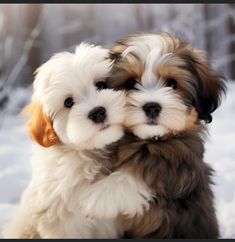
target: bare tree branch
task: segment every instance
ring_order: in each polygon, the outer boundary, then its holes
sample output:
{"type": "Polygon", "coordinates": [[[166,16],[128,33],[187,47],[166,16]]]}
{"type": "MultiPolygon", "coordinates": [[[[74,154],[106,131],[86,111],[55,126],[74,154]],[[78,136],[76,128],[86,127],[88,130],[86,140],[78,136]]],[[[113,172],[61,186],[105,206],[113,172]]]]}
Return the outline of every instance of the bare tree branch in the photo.
{"type": "MultiPolygon", "coordinates": [[[[49,9],[43,6],[42,10],[35,26],[29,35],[28,39],[26,41],[21,55],[19,59],[15,65],[12,71],[4,83],[4,89],[1,90],[3,97],[8,97],[8,96],[13,85],[16,81],[21,72],[25,66],[27,62],[29,55],[30,52],[33,46],[35,40],[39,35],[43,26],[44,22],[45,16],[49,10],[49,9]]],[[[6,114],[6,110],[2,113],[0,123],[0,130],[3,125],[5,118],[6,114]]]]}
{"type": "Polygon", "coordinates": [[[21,56],[15,65],[12,71],[9,75],[4,84],[7,89],[12,86],[13,82],[14,84],[16,80],[22,70],[26,64],[28,59],[28,57],[35,40],[39,35],[41,31],[43,25],[46,12],[46,9],[43,5],[41,13],[36,24],[34,28],[31,32],[28,38],[25,43],[21,56]]]}

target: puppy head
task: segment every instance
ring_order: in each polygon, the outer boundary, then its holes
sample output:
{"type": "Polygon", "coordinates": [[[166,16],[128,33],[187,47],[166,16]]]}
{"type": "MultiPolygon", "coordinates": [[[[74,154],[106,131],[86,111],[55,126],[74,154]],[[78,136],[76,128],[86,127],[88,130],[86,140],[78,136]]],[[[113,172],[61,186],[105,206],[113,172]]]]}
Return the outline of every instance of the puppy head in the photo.
{"type": "Polygon", "coordinates": [[[108,76],[113,63],[108,57],[108,50],[102,48],[98,46],[93,46],[83,43],[77,47],[75,53],[61,53],[57,54],[39,68],[36,73],[36,77],[33,86],[33,94],[31,104],[25,108],[24,112],[30,114],[30,119],[28,125],[31,137],[42,146],[48,147],[56,144],[60,144],[72,147],[75,149],[85,149],[102,148],[106,145],[116,141],[123,135],[122,123],[124,118],[124,96],[122,91],[115,91],[111,89],[107,89],[107,85],[104,79],[108,76]]]}
{"type": "Polygon", "coordinates": [[[136,135],[143,139],[166,134],[172,132],[174,133],[188,129],[196,129],[200,124],[200,119],[210,123],[212,119],[211,114],[220,104],[221,96],[225,91],[225,86],[222,79],[211,67],[204,52],[194,49],[188,44],[175,37],[165,33],[158,34],[146,33],[139,33],[130,35],[125,39],[116,43],[111,52],[111,56],[115,61],[112,76],[108,82],[110,86],[119,89],[125,89],[127,96],[127,114],[125,120],[125,126],[136,135]]]}

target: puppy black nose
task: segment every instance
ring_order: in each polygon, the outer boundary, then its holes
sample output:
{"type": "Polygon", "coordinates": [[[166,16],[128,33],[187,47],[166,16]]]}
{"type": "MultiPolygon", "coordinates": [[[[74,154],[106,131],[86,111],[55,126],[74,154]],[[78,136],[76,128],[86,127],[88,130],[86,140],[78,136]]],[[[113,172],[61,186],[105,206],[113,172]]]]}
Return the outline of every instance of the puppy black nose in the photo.
{"type": "Polygon", "coordinates": [[[148,102],[150,103],[146,103],[143,107],[143,109],[147,117],[154,118],[156,118],[159,114],[162,108],[161,107],[158,103],[152,102],[148,102]]]}
{"type": "Polygon", "coordinates": [[[90,119],[95,123],[101,123],[105,121],[106,117],[106,110],[105,108],[100,106],[101,107],[96,107],[89,112],[88,117],[90,119]]]}

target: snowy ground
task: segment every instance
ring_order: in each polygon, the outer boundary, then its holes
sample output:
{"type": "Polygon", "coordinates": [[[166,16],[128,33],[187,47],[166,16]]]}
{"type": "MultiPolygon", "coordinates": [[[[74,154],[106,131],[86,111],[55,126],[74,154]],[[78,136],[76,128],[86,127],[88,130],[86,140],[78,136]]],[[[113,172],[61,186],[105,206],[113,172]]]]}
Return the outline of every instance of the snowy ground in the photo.
{"type": "MultiPolygon", "coordinates": [[[[229,83],[227,97],[219,109],[213,115],[213,121],[210,125],[210,137],[206,144],[206,151],[205,160],[216,170],[216,174],[214,178],[215,184],[214,188],[216,199],[216,207],[222,238],[235,238],[235,83],[229,83]]],[[[11,215],[18,205],[20,197],[30,178],[31,174],[31,168],[29,160],[32,144],[23,125],[25,120],[14,115],[6,115],[3,122],[0,121],[0,238],[1,236],[1,230],[3,226],[9,219],[11,215]]],[[[19,110],[14,110],[19,101],[23,103],[28,100],[30,91],[17,90],[13,95],[9,109],[11,113],[15,113],[19,110]]]]}

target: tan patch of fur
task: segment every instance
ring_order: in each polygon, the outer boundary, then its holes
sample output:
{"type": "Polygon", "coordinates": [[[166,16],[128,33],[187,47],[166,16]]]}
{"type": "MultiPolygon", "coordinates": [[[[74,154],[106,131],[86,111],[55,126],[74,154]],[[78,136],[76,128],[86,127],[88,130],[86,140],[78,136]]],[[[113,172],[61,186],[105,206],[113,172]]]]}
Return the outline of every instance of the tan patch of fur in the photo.
{"type": "Polygon", "coordinates": [[[144,68],[143,64],[135,57],[133,55],[129,55],[127,58],[128,64],[128,66],[123,68],[127,69],[125,70],[128,71],[134,75],[139,78],[141,78],[142,74],[143,74],[144,68]]]}
{"type": "Polygon", "coordinates": [[[156,73],[157,71],[157,77],[162,80],[174,79],[176,80],[178,84],[180,84],[180,80],[185,79],[185,77],[189,76],[190,75],[188,71],[185,71],[175,66],[163,65],[162,65],[158,67],[156,73]]]}
{"type": "Polygon", "coordinates": [[[117,87],[118,85],[118,89],[122,89],[123,87],[125,90],[125,83],[129,78],[133,78],[139,80],[140,80],[143,73],[144,69],[143,63],[142,63],[134,56],[130,54],[129,53],[124,61],[123,60],[119,63],[118,61],[112,71],[112,76],[111,76],[109,81],[108,82],[109,87],[117,87]]]}
{"type": "Polygon", "coordinates": [[[45,147],[49,147],[55,144],[59,141],[58,137],[55,132],[52,125],[52,120],[44,113],[43,112],[42,105],[36,102],[32,102],[32,103],[25,107],[25,108],[21,114],[30,115],[30,119],[28,122],[28,127],[31,138],[35,141],[41,145],[45,147]]]}
{"type": "Polygon", "coordinates": [[[122,44],[118,44],[114,46],[112,50],[113,52],[121,54],[119,53],[121,53],[128,47],[122,44]]]}
{"type": "Polygon", "coordinates": [[[193,108],[190,113],[187,117],[185,130],[187,131],[191,131],[199,129],[200,125],[199,121],[198,120],[198,114],[195,108],[193,108]]]}
{"type": "Polygon", "coordinates": [[[185,47],[189,46],[188,45],[180,40],[180,39],[167,33],[163,33],[165,32],[158,34],[164,39],[167,44],[167,48],[166,52],[169,53],[173,53],[177,51],[179,49],[185,47]]]}

